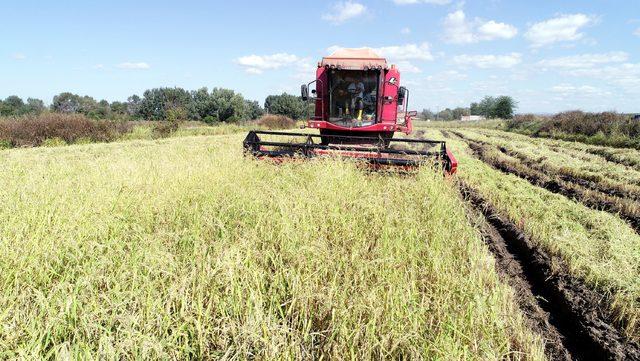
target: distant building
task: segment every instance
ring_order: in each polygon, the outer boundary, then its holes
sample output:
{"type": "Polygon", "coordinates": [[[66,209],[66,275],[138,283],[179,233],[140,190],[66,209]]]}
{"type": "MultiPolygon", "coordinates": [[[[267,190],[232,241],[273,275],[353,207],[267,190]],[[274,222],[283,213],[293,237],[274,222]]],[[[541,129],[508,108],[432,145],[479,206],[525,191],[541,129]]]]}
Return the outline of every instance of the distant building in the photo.
{"type": "Polygon", "coordinates": [[[463,121],[479,121],[487,119],[483,116],[475,115],[463,115],[460,120],[463,121]]]}

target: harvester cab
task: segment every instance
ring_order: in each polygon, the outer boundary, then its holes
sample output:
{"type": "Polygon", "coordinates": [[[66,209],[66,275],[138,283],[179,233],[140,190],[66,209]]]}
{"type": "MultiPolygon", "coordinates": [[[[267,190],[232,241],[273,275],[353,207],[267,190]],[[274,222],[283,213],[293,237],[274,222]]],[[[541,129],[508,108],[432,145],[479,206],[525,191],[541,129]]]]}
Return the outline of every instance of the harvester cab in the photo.
{"type": "Polygon", "coordinates": [[[412,168],[431,160],[441,164],[447,174],[454,174],[458,163],[443,141],[394,137],[395,133],[409,134],[413,131],[412,118],[418,114],[414,111],[408,111],[409,90],[400,85],[400,71],[393,65],[388,65],[386,60],[367,48],[338,50],[318,63],[315,80],[301,86],[301,96],[303,100],[312,104],[313,114],[308,114],[307,128],[318,129],[320,134],[266,131],[250,131],[243,143],[245,151],[255,156],[272,158],[295,157],[337,156],[361,159],[376,167],[393,166],[412,168]]]}

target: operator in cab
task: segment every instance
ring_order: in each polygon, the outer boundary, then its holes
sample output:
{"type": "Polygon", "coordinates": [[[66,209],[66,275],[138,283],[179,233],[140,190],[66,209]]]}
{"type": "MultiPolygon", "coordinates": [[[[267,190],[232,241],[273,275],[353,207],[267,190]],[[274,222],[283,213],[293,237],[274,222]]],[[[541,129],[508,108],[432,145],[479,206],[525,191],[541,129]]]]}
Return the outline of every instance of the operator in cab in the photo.
{"type": "Polygon", "coordinates": [[[362,119],[362,115],[364,107],[364,101],[363,103],[365,87],[363,82],[352,77],[348,77],[347,80],[349,84],[347,89],[351,97],[350,106],[351,109],[355,110],[356,120],[361,121],[362,119]]]}

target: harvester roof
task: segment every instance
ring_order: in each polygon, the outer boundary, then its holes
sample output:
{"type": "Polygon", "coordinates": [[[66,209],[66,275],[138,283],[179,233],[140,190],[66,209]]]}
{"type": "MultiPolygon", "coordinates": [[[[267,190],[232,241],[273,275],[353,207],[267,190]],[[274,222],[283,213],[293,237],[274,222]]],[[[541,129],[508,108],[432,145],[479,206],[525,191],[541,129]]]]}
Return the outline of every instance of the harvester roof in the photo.
{"type": "Polygon", "coordinates": [[[369,48],[361,48],[351,49],[343,48],[336,51],[327,57],[323,57],[322,62],[318,65],[323,66],[332,66],[338,68],[353,70],[360,70],[382,68],[387,68],[387,64],[386,59],[381,57],[369,48]]]}

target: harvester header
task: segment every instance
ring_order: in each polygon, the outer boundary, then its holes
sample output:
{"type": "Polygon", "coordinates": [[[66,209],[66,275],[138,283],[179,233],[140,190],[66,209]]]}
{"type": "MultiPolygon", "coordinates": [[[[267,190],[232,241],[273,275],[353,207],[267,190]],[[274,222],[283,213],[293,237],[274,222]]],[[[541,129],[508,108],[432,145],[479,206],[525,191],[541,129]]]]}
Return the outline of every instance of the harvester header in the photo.
{"type": "Polygon", "coordinates": [[[395,133],[409,134],[413,131],[412,120],[418,112],[408,110],[409,90],[400,85],[400,70],[369,48],[354,49],[340,49],[319,61],[314,80],[301,86],[301,99],[312,104],[313,114],[307,115],[307,128],[319,129],[319,134],[251,131],[244,141],[245,150],[254,156],[272,158],[336,156],[366,160],[369,164],[408,167],[415,167],[430,160],[441,164],[447,174],[454,174],[458,162],[447,148],[445,142],[424,139],[394,138],[395,133]],[[275,140],[266,140],[265,137],[275,137],[275,140]]]}

